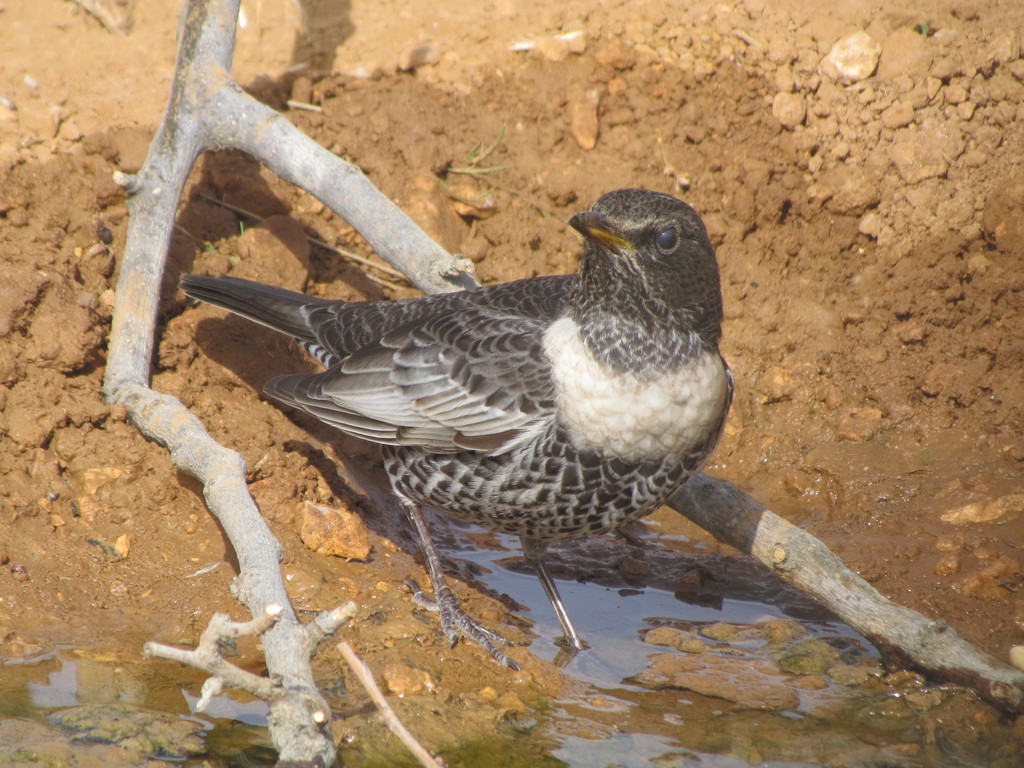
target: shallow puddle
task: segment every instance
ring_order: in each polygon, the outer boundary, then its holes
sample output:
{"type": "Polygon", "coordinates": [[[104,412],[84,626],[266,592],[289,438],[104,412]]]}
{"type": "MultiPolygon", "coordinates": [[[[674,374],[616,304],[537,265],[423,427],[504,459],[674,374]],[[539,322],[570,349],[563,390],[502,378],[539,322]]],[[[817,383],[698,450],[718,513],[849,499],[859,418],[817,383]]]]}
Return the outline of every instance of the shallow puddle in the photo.
{"type": "MultiPolygon", "coordinates": [[[[447,765],[484,766],[802,766],[1013,766],[1015,758],[1013,729],[962,689],[929,687],[910,673],[884,674],[876,650],[852,630],[744,558],[719,555],[681,537],[658,541],[648,534],[645,548],[605,539],[553,550],[551,561],[557,573],[568,568],[596,579],[592,584],[560,579],[563,598],[590,648],[568,659],[557,643],[559,627],[536,578],[514,553],[514,540],[494,537],[499,547],[448,549],[451,557],[470,561],[483,573],[482,584],[523,606],[517,613],[533,621],[531,653],[558,664],[576,683],[569,694],[512,716],[502,728],[507,744],[463,743],[442,749],[447,765]],[[671,584],[693,585],[695,570],[703,573],[704,586],[695,590],[666,588],[671,584]],[[960,737],[969,723],[971,740],[960,737]]],[[[0,735],[8,728],[20,755],[33,740],[15,726],[43,727],[56,754],[38,749],[25,765],[58,765],[59,750],[71,748],[78,765],[89,765],[89,750],[111,748],[102,742],[124,744],[119,761],[104,754],[103,765],[142,765],[144,753],[188,765],[273,765],[264,704],[220,695],[202,715],[193,711],[203,677],[170,664],[144,661],[130,650],[61,647],[28,659],[5,662],[0,680],[0,735]],[[205,741],[206,755],[176,752],[162,740],[168,734],[205,741]],[[125,721],[140,717],[143,721],[126,728],[125,721]]],[[[341,752],[346,765],[414,764],[395,746],[380,754],[379,724],[361,692],[343,689],[331,702],[358,730],[341,752]],[[353,700],[363,713],[352,720],[353,700]]],[[[424,719],[445,703],[443,696],[433,696],[420,713],[424,719]]],[[[486,536],[469,528],[455,534],[480,541],[486,536]]],[[[0,757],[18,762],[10,747],[0,747],[0,757]]],[[[327,691],[338,687],[338,680],[322,680],[327,691]]]]}

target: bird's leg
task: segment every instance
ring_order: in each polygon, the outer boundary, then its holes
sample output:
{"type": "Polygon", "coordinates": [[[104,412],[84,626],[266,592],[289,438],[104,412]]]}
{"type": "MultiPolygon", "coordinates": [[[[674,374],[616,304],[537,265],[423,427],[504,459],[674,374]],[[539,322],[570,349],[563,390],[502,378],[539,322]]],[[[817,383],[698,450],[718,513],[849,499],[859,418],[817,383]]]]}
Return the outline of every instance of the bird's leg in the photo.
{"type": "Polygon", "coordinates": [[[438,552],[430,536],[420,506],[403,499],[403,506],[417,533],[434,590],[434,600],[428,598],[416,582],[409,580],[405,582],[413,591],[413,598],[419,605],[438,612],[442,630],[452,647],[456,644],[460,634],[477,643],[498,662],[515,670],[520,670],[520,666],[497,647],[496,643],[511,645],[504,637],[483,627],[463,610],[447,582],[438,552]]]}
{"type": "Polygon", "coordinates": [[[567,610],[559,594],[555,583],[543,560],[543,555],[546,547],[542,542],[521,537],[524,555],[533,567],[561,625],[566,643],[573,649],[582,650],[589,647],[579,634],[572,623],[567,610]]]}

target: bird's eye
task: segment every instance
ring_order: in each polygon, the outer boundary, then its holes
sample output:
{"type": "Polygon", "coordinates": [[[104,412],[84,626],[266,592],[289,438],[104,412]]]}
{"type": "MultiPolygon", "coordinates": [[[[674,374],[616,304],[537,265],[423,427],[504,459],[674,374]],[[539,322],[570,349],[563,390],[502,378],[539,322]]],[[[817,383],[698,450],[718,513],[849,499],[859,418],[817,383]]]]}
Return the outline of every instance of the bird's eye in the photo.
{"type": "Polygon", "coordinates": [[[669,227],[658,234],[656,242],[659,248],[664,251],[670,251],[674,249],[678,242],[678,235],[675,227],[669,227]]]}

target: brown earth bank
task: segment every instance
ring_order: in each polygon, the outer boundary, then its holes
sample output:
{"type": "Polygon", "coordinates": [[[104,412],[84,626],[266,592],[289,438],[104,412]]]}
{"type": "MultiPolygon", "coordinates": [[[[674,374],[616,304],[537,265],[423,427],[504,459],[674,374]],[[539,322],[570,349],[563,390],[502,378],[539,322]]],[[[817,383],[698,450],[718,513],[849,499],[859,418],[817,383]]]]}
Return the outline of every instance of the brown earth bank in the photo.
{"type": "MultiPolygon", "coordinates": [[[[1024,59],[1021,54],[1024,8],[1018,2],[930,2],[897,9],[862,0],[820,10],[805,3],[545,3],[541,2],[321,4],[314,35],[303,35],[292,3],[244,3],[236,70],[239,81],[323,145],[356,164],[446,248],[471,257],[484,283],[576,270],[580,243],[564,222],[607,190],[633,185],[676,193],[702,213],[719,254],[726,310],[723,350],[737,377],[737,395],[722,444],[710,469],[816,535],[886,596],[950,624],[978,646],[1002,658],[1024,641],[1024,487],[1024,59]],[[878,65],[866,75],[831,55],[833,45],[863,29],[860,53],[878,65]]],[[[111,173],[139,169],[163,105],[173,67],[175,2],[139,3],[130,32],[112,33],[75,5],[8,0],[0,8],[6,38],[0,64],[0,658],[29,659],[58,647],[104,647],[128,664],[146,639],[192,643],[215,611],[242,612],[230,597],[231,557],[194,481],[175,472],[164,449],[147,442],[101,394],[107,335],[127,221],[125,197],[111,173]]],[[[334,467],[342,454],[372,473],[374,451],[276,407],[258,395],[265,379],[309,365],[287,341],[206,307],[188,306],[174,286],[180,273],[233,274],[331,298],[382,299],[416,295],[407,283],[377,267],[361,267],[308,238],[380,263],[354,230],[313,199],[236,153],[203,157],[182,205],[171,254],[153,385],[180,398],[222,443],[239,451],[249,465],[252,492],[287,552],[285,567],[297,604],[309,611],[356,599],[362,620],[353,640],[371,661],[417,694],[506,697],[502,712],[528,711],[536,696],[562,695],[576,683],[518,648],[528,682],[514,684],[473,647],[446,649],[432,619],[415,612],[400,582],[424,576],[411,539],[391,510],[380,511],[334,467]],[[307,502],[360,512],[373,554],[360,563],[310,551],[314,513],[307,502]]],[[[470,609],[520,642],[530,635],[495,594],[459,583],[470,609]]],[[[720,553],[699,531],[663,510],[648,531],[720,553]]]]}

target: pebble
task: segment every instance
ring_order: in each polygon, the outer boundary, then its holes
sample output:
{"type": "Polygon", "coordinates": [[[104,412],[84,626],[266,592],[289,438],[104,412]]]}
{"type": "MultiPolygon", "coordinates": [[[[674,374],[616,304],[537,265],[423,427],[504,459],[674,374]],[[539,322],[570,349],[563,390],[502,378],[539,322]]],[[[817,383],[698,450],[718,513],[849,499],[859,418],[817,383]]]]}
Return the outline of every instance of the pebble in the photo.
{"type": "Polygon", "coordinates": [[[948,163],[939,149],[928,136],[920,132],[902,131],[889,147],[887,153],[904,181],[909,184],[914,184],[926,179],[944,176],[948,169],[948,163]]]}
{"type": "Polygon", "coordinates": [[[412,71],[421,67],[438,63],[441,57],[440,50],[436,44],[428,41],[408,47],[399,54],[397,62],[397,68],[402,71],[412,71]]]}
{"type": "Polygon", "coordinates": [[[367,559],[372,549],[365,525],[360,515],[345,508],[335,508],[319,505],[305,500],[302,505],[301,539],[308,548],[322,554],[333,555],[350,559],[363,560],[367,559]]]}
{"type": "Polygon", "coordinates": [[[858,225],[858,232],[876,240],[881,229],[881,219],[878,213],[874,211],[868,211],[861,219],[858,225]]]}
{"type": "Polygon", "coordinates": [[[766,370],[759,383],[764,395],[763,402],[768,403],[790,400],[799,388],[799,383],[790,370],[781,366],[775,365],[766,370]]]}
{"type": "Polygon", "coordinates": [[[831,189],[831,196],[828,202],[829,209],[842,214],[855,215],[863,214],[866,210],[877,205],[881,199],[878,181],[871,172],[861,166],[852,166],[842,165],[831,171],[824,177],[823,183],[831,189]]]}
{"type": "Polygon", "coordinates": [[[911,104],[902,101],[894,104],[883,111],[881,115],[882,124],[885,128],[894,129],[904,127],[913,121],[914,110],[911,104]]]}
{"type": "Polygon", "coordinates": [[[781,67],[775,71],[774,80],[775,86],[778,92],[783,93],[792,93],[795,89],[795,81],[791,70],[787,67],[781,67]]]}
{"type": "Polygon", "coordinates": [[[737,656],[719,656],[711,654],[685,655],[663,653],[653,655],[648,669],[636,677],[637,682],[651,689],[682,688],[707,696],[723,699],[751,709],[784,710],[797,708],[800,696],[787,679],[780,680],[778,666],[769,661],[737,656]]]}
{"type": "Polygon", "coordinates": [[[975,113],[976,106],[973,102],[963,102],[957,106],[957,116],[964,121],[970,121],[975,113]]]}
{"type": "Polygon", "coordinates": [[[924,342],[928,335],[926,330],[919,324],[911,319],[895,326],[893,331],[899,340],[905,344],[915,344],[924,342]]]}
{"type": "Polygon", "coordinates": [[[993,185],[992,191],[986,200],[982,214],[982,225],[986,233],[995,244],[999,252],[1017,261],[1024,259],[1024,179],[1012,176],[1002,178],[993,185]]]}
{"type": "Polygon", "coordinates": [[[1021,41],[1019,33],[1015,30],[998,35],[990,45],[984,57],[989,68],[993,68],[1007,62],[1015,61],[1021,57],[1021,41]]]}
{"type": "Polygon", "coordinates": [[[382,669],[381,674],[388,692],[399,697],[433,692],[435,685],[433,678],[427,671],[415,668],[401,662],[393,662],[382,669]]]}
{"type": "Polygon", "coordinates": [[[568,41],[561,36],[546,36],[535,40],[533,49],[545,59],[552,62],[559,62],[564,60],[570,55],[570,49],[568,41]]]}
{"type": "Polygon", "coordinates": [[[1009,652],[1009,659],[1011,664],[1018,669],[1024,670],[1024,645],[1017,645],[1012,647],[1009,652]]]}
{"type": "Polygon", "coordinates": [[[890,79],[902,75],[923,75],[928,73],[932,65],[934,44],[930,39],[916,32],[910,27],[901,27],[885,39],[878,64],[877,73],[878,78],[890,79]]]}
{"type": "Polygon", "coordinates": [[[822,675],[834,664],[840,660],[840,653],[826,641],[820,638],[810,638],[793,644],[782,656],[779,660],[779,665],[785,672],[795,675],[822,675]]]}
{"type": "Polygon", "coordinates": [[[772,105],[772,113],[784,128],[791,130],[802,124],[806,116],[806,102],[803,96],[799,94],[786,92],[780,92],[774,97],[772,105]]]}
{"type": "Polygon", "coordinates": [[[877,67],[882,46],[864,31],[858,31],[836,42],[821,63],[820,68],[824,75],[844,83],[858,82],[871,76],[877,67]]]}
{"type": "Polygon", "coordinates": [[[87,495],[92,496],[96,494],[100,488],[113,482],[123,475],[125,471],[123,468],[114,466],[88,468],[83,474],[83,483],[84,489],[87,495]]]}
{"type": "Polygon", "coordinates": [[[1007,520],[1019,517],[1024,511],[1024,493],[1016,493],[992,499],[971,503],[949,510],[941,515],[941,519],[945,522],[960,525],[965,524],[991,522],[998,520],[1007,520]]]}
{"type": "Polygon", "coordinates": [[[969,97],[966,89],[958,83],[953,83],[948,86],[945,91],[945,98],[946,102],[955,105],[962,103],[969,97]]]}
{"type": "Polygon", "coordinates": [[[855,442],[864,442],[875,436],[881,430],[883,414],[880,409],[871,407],[852,409],[846,413],[840,423],[837,433],[838,438],[855,442]]]}
{"type": "Polygon", "coordinates": [[[599,120],[598,113],[601,97],[601,92],[599,88],[574,90],[569,96],[569,107],[572,135],[581,149],[588,150],[595,148],[599,135],[599,120]]]}

